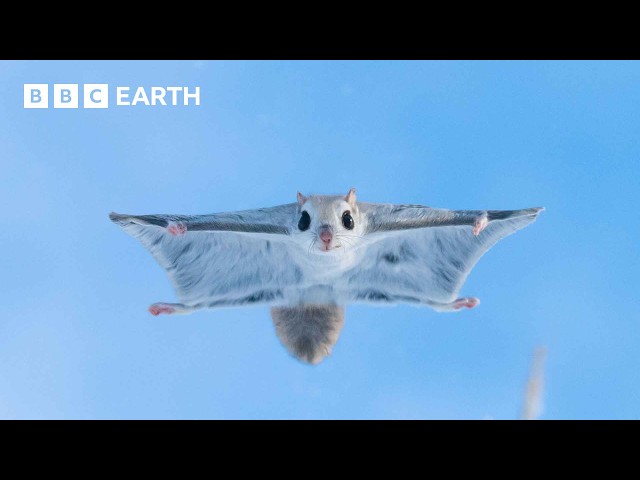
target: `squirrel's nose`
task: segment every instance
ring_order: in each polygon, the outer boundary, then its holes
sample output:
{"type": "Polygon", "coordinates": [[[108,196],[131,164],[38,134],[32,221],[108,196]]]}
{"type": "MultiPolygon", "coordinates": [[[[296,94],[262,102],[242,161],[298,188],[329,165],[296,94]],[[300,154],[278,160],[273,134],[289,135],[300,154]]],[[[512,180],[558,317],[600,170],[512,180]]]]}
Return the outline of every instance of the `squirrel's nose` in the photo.
{"type": "Polygon", "coordinates": [[[319,236],[322,242],[326,244],[329,244],[332,240],[333,236],[330,230],[328,229],[321,229],[319,236]]]}

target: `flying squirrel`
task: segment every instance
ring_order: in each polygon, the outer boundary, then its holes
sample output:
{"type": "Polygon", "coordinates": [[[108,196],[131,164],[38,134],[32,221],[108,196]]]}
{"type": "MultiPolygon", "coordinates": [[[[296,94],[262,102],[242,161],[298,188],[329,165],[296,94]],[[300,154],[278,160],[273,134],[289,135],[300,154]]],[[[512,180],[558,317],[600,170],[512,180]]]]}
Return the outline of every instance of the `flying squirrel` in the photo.
{"type": "Polygon", "coordinates": [[[448,210],[416,205],[364,203],[356,201],[356,193],[353,187],[345,196],[303,195],[298,192],[296,202],[268,208],[204,215],[126,215],[111,213],[109,218],[142,243],[167,272],[181,303],[155,303],[149,307],[150,314],[186,314],[197,310],[250,305],[269,305],[278,338],[293,355],[304,363],[317,364],[330,354],[344,325],[345,307],[348,303],[407,304],[430,307],[442,313],[477,307],[479,300],[474,297],[458,297],[458,293],[474,265],[497,241],[532,223],[543,208],[530,208],[518,210],[448,210]]]}

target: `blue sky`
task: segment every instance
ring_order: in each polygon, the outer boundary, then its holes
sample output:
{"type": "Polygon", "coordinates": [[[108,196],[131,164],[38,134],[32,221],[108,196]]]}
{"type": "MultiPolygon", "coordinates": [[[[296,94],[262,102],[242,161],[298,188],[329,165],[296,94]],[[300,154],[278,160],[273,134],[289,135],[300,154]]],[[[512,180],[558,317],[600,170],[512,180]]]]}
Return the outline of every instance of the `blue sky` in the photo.
{"type": "Polygon", "coordinates": [[[634,200],[640,175],[640,62],[64,62],[0,62],[0,200],[4,208],[0,240],[3,266],[0,283],[0,418],[408,418],[505,419],[518,417],[533,348],[541,344],[548,348],[543,418],[640,418],[640,353],[638,284],[640,220],[634,200]],[[446,208],[507,209],[544,205],[547,209],[535,224],[496,245],[477,265],[461,292],[482,299],[478,308],[451,315],[408,306],[348,306],[345,328],[332,356],[316,368],[292,360],[278,341],[266,308],[208,311],[186,316],[153,318],[146,310],[150,303],[176,299],[168,279],[149,254],[107,219],[108,212],[209,214],[293,202],[297,189],[305,193],[344,193],[353,185],[362,201],[424,204],[446,208]],[[102,83],[131,86],[201,86],[201,107],[114,107],[104,110],[23,110],[23,83],[102,83]]]}

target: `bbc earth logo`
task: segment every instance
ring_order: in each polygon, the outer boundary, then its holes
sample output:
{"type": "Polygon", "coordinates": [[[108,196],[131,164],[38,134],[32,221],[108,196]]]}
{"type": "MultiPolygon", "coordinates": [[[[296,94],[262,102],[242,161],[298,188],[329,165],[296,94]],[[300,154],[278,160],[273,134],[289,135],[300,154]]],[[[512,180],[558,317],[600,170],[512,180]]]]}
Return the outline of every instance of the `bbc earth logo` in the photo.
{"type": "MultiPolygon", "coordinates": [[[[145,88],[141,86],[136,88],[125,86],[116,86],[115,91],[115,106],[200,106],[200,87],[196,85],[191,93],[189,87],[175,86],[145,88]]],[[[80,101],[80,84],[53,84],[52,94],[53,100],[53,109],[78,109],[80,101]]],[[[83,84],[82,89],[82,109],[104,109],[109,108],[110,104],[108,84],[83,84]]],[[[48,84],[24,84],[24,109],[45,109],[50,107],[48,84]]]]}

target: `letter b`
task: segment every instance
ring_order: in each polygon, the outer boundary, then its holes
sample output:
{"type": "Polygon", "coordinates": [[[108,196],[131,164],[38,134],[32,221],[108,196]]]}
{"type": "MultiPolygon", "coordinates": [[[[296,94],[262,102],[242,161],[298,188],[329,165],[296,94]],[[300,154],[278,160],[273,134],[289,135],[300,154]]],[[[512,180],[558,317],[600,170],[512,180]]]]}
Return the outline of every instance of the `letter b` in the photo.
{"type": "Polygon", "coordinates": [[[54,108],[71,108],[78,109],[78,84],[54,84],[54,108]]]}
{"type": "Polygon", "coordinates": [[[23,105],[25,109],[35,109],[48,108],[48,84],[24,84],[24,92],[23,105]]]}

